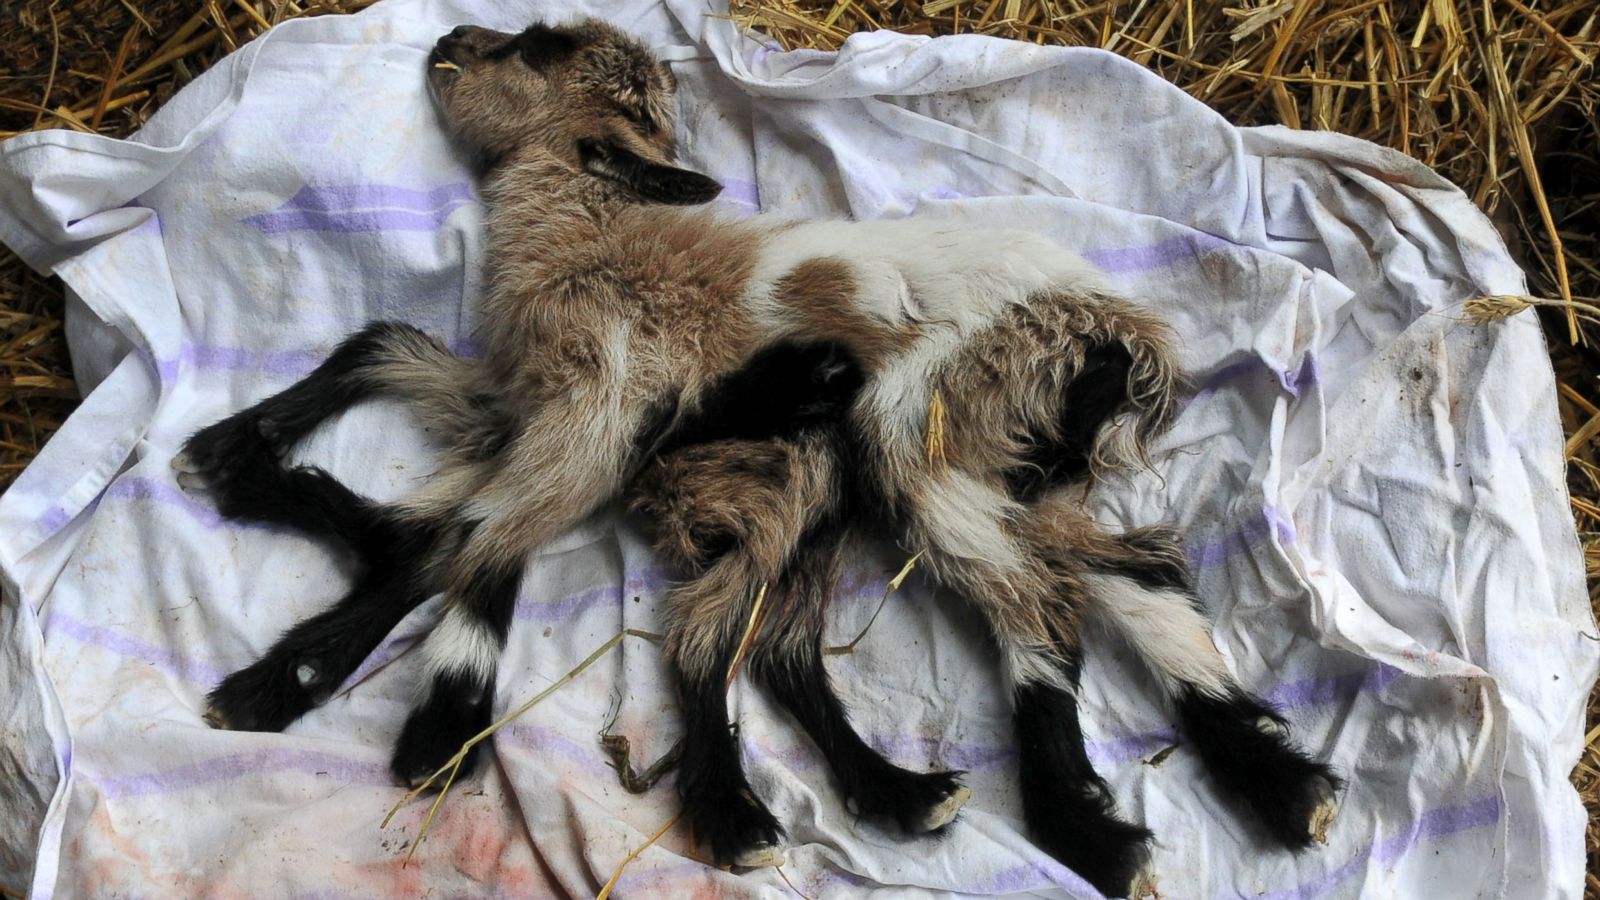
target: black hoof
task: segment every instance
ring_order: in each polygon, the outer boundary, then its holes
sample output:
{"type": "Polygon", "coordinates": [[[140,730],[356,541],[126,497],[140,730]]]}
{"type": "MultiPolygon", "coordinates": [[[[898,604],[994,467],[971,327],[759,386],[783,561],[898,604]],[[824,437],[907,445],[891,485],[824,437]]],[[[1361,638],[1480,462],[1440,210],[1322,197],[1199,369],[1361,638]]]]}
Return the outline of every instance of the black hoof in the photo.
{"type": "Polygon", "coordinates": [[[423,529],[400,527],[386,520],[374,504],[350,490],[327,472],[314,466],[289,466],[281,459],[286,446],[267,436],[258,426],[260,422],[248,412],[211,426],[222,430],[211,434],[209,428],[192,438],[187,448],[171,460],[179,484],[187,491],[208,493],[219,512],[226,518],[274,524],[341,541],[372,566],[403,565],[433,537],[423,529]]]}
{"type": "Polygon", "coordinates": [[[229,480],[249,468],[264,464],[276,466],[288,448],[274,438],[275,432],[256,408],[250,408],[239,412],[202,429],[190,437],[172,461],[172,466],[178,473],[195,476],[208,487],[229,480]]]}
{"type": "Polygon", "coordinates": [[[1330,767],[1313,759],[1290,740],[1286,723],[1258,699],[1242,692],[1221,700],[1190,691],[1180,698],[1179,714],[1184,729],[1210,775],[1225,794],[1249,811],[1273,841],[1295,852],[1324,841],[1338,811],[1337,798],[1343,783],[1330,767]]]}
{"type": "Polygon", "coordinates": [[[1150,830],[1117,818],[1109,791],[1104,782],[1097,779],[1080,785],[1079,797],[1024,798],[1026,816],[1034,842],[1109,898],[1129,898],[1143,896],[1153,884],[1151,872],[1150,830]]]}
{"type": "Polygon", "coordinates": [[[906,833],[915,834],[938,832],[950,824],[971,795],[971,791],[960,784],[961,771],[922,773],[892,767],[889,771],[861,780],[846,799],[847,809],[864,816],[876,816],[893,819],[906,833]]]}
{"type": "Polygon", "coordinates": [[[1309,848],[1313,844],[1327,843],[1327,833],[1339,814],[1338,796],[1342,783],[1327,766],[1301,758],[1305,766],[1296,766],[1299,780],[1287,781],[1283,786],[1283,803],[1258,805],[1256,813],[1270,833],[1286,848],[1297,851],[1309,848]]]}
{"type": "Polygon", "coordinates": [[[255,410],[246,410],[212,425],[193,435],[171,462],[179,485],[186,491],[209,493],[221,514],[230,519],[271,519],[273,508],[286,502],[283,457],[288,448],[269,435],[269,430],[263,430],[263,418],[255,410]]]}
{"type": "Polygon", "coordinates": [[[270,653],[255,663],[230,675],[208,694],[204,718],[212,727],[229,730],[278,732],[324,702],[338,684],[329,683],[316,660],[284,657],[270,653]]]}
{"type": "MultiPolygon", "coordinates": [[[[391,764],[392,772],[408,786],[417,787],[449,763],[468,741],[491,724],[493,690],[465,677],[447,675],[436,677],[428,690],[427,699],[411,711],[397,742],[391,764]]],[[[472,748],[463,759],[458,778],[470,774],[474,769],[482,747],[481,743],[472,748]]],[[[443,788],[442,776],[431,785],[436,789],[443,788]]]]}
{"type": "Polygon", "coordinates": [[[1120,820],[1112,811],[1114,805],[1106,783],[1097,779],[1080,785],[1080,797],[1041,798],[1030,804],[1028,797],[1024,799],[1032,837],[1039,846],[1108,897],[1137,897],[1150,878],[1151,855],[1148,844],[1152,836],[1149,829],[1120,820]]]}
{"type": "Polygon", "coordinates": [[[747,786],[723,785],[705,785],[706,789],[684,796],[685,809],[696,838],[709,849],[715,864],[745,867],[779,866],[784,859],[780,846],[784,833],[775,817],[747,786]]]}

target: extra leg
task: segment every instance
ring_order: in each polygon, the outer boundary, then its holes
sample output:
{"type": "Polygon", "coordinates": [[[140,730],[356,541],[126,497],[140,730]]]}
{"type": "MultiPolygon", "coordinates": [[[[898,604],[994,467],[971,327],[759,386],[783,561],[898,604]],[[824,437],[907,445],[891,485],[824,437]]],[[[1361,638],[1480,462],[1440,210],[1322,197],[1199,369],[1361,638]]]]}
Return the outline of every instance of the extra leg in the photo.
{"type": "Polygon", "coordinates": [[[399,738],[391,765],[398,776],[412,785],[425,779],[491,722],[499,658],[507,637],[521,576],[528,554],[593,513],[622,489],[632,449],[629,442],[645,422],[647,410],[641,406],[619,409],[618,400],[624,393],[624,371],[605,369],[573,377],[560,403],[540,408],[490,461],[455,458],[420,494],[395,505],[404,522],[444,514],[460,540],[444,564],[445,612],[439,624],[421,644],[424,686],[399,738]]]}
{"type": "Polygon", "coordinates": [[[285,469],[268,459],[258,467],[240,471],[229,514],[284,525],[344,544],[356,553],[364,568],[354,587],[329,610],[295,625],[257,662],[229,676],[209,694],[206,718],[213,726],[236,730],[279,731],[320,703],[348,677],[405,615],[434,591],[433,557],[438,528],[426,522],[403,522],[381,506],[355,494],[321,470],[306,468],[285,469]]]}
{"type": "Polygon", "coordinates": [[[1313,759],[1291,741],[1286,721],[1256,697],[1240,688],[1218,698],[1186,685],[1175,699],[1181,726],[1224,795],[1252,812],[1273,840],[1291,850],[1304,850],[1314,842],[1323,843],[1338,813],[1338,793],[1343,784],[1329,766],[1313,759]]]}
{"type": "Polygon", "coordinates": [[[230,675],[208,694],[205,718],[213,727],[246,731],[279,731],[321,703],[369,656],[396,624],[430,594],[419,566],[365,573],[354,588],[331,609],[295,625],[257,662],[230,675]]]}
{"type": "Polygon", "coordinates": [[[658,552],[699,576],[669,599],[670,652],[676,662],[688,720],[680,788],[686,810],[718,861],[749,865],[777,858],[778,824],[748,789],[735,742],[726,728],[723,670],[747,621],[750,597],[765,582],[768,624],[753,643],[749,665],[805,728],[834,769],[851,807],[864,815],[891,818],[914,834],[946,826],[969,795],[954,772],[915,773],[888,762],[854,732],[822,665],[822,624],[835,581],[844,495],[839,435],[820,427],[789,440],[729,440],[675,450],[646,471],[635,486],[634,506],[653,518],[658,552]]]}
{"type": "Polygon", "coordinates": [[[667,646],[678,682],[684,718],[683,750],[676,785],[696,839],[708,847],[718,865],[765,866],[782,864],[782,827],[748,784],[727,706],[728,673],[761,584],[741,561],[724,557],[698,578],[674,590],[668,601],[669,607],[692,611],[692,616],[670,615],[667,646]],[[691,632],[712,626],[716,637],[691,632]]]}
{"type": "MultiPolygon", "coordinates": [[[[728,440],[675,449],[647,467],[633,485],[631,504],[651,518],[657,552],[694,576],[669,595],[666,608],[669,658],[673,663],[683,701],[685,736],[677,786],[694,830],[719,863],[751,866],[781,863],[781,827],[747,783],[736,740],[729,728],[726,698],[728,669],[752,614],[754,599],[765,588],[766,633],[783,633],[796,612],[780,576],[820,520],[829,519],[842,503],[836,455],[825,435],[811,433],[792,440],[728,440]]],[[[765,648],[772,640],[752,637],[751,664],[767,674],[765,648]]],[[[820,580],[831,583],[831,571],[823,571],[820,580]]]]}
{"type": "Polygon", "coordinates": [[[1038,539],[1045,526],[1029,527],[1031,511],[1011,500],[1000,486],[952,470],[903,495],[909,544],[924,548],[927,570],[946,586],[968,599],[985,618],[999,647],[1014,701],[1014,722],[1020,746],[1024,812],[1030,835],[1043,849],[1109,896],[1133,896],[1148,882],[1150,831],[1121,819],[1105,782],[1093,771],[1084,749],[1075,697],[1079,666],[1079,619],[1086,601],[1079,586],[1060,578],[1059,568],[1038,539]]]}
{"type": "Polygon", "coordinates": [[[753,665],[757,674],[783,707],[795,716],[822,753],[839,782],[848,808],[861,815],[891,819],[909,833],[937,832],[951,822],[972,792],[960,784],[960,771],[916,772],[894,765],[863,740],[851,726],[845,709],[833,688],[823,663],[823,634],[827,604],[836,582],[833,574],[843,534],[818,534],[806,540],[785,578],[781,596],[783,610],[766,633],[753,665]]]}
{"type": "Polygon", "coordinates": [[[1180,727],[1224,795],[1250,812],[1274,841],[1294,851],[1323,840],[1337,813],[1337,797],[1342,783],[1330,767],[1310,757],[1290,739],[1286,721],[1234,680],[1211,639],[1209,623],[1198,609],[1181,564],[1182,553],[1171,533],[1146,529],[1122,537],[1127,552],[1120,560],[1096,561],[1105,568],[1084,577],[1098,615],[1122,634],[1157,675],[1176,706],[1180,727]]]}
{"type": "Polygon", "coordinates": [[[262,467],[279,465],[285,454],[323,422],[363,400],[382,394],[406,399],[426,427],[446,436],[462,455],[489,455],[501,448],[511,427],[492,399],[475,393],[479,363],[457,357],[413,326],[383,321],[368,326],[343,342],[312,373],[281,392],[195,433],[172,462],[182,487],[213,491],[223,515],[248,517],[264,486],[258,473],[262,467]]]}
{"type": "Polygon", "coordinates": [[[219,509],[227,518],[264,522],[289,527],[313,537],[329,540],[353,551],[368,566],[381,566],[398,554],[415,552],[416,545],[425,546],[434,529],[425,521],[405,522],[393,511],[357,494],[320,468],[305,466],[283,467],[276,458],[258,458],[255,465],[238,467],[226,490],[216,497],[219,509]]]}
{"type": "MultiPolygon", "coordinates": [[[[1108,785],[1094,770],[1087,757],[1074,690],[1036,682],[1017,685],[1013,690],[1014,724],[1019,744],[1019,768],[1025,820],[1033,841],[1109,897],[1137,897],[1143,895],[1150,878],[1150,830],[1122,820],[1108,785]]],[[[1075,689],[1080,668],[1078,654],[1073,651],[1065,667],[1075,689]]]]}
{"type": "MultiPolygon", "coordinates": [[[[510,625],[522,568],[520,557],[516,562],[482,569],[456,593],[447,594],[447,606],[441,620],[423,642],[422,697],[408,717],[396,744],[391,766],[396,776],[413,787],[425,781],[469,740],[491,724],[498,664],[510,625]]],[[[473,770],[481,745],[471,751],[461,767],[465,773],[473,770]]]]}

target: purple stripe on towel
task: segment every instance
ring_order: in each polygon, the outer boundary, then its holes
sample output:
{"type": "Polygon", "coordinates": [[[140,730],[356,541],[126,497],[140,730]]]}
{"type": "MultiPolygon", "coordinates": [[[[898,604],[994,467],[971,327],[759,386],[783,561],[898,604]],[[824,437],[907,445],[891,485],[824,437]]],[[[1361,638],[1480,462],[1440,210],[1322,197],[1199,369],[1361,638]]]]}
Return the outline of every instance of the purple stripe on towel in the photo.
{"type": "Polygon", "coordinates": [[[1306,390],[1319,382],[1320,375],[1318,365],[1314,356],[1308,353],[1303,359],[1299,367],[1292,371],[1277,369],[1259,357],[1252,357],[1220,368],[1204,379],[1195,393],[1194,398],[1203,397],[1214,393],[1229,382],[1252,375],[1260,375],[1274,378],[1286,393],[1297,398],[1306,390]]]}
{"type": "MultiPolygon", "coordinates": [[[[181,370],[245,371],[287,378],[299,378],[310,372],[333,352],[335,344],[311,349],[272,351],[252,350],[226,345],[185,342],[180,346],[177,358],[159,360],[156,365],[161,378],[166,381],[175,380],[181,370]]],[[[455,355],[471,358],[481,357],[484,349],[481,341],[471,337],[463,337],[453,342],[449,348],[455,355]]]]}
{"type": "Polygon", "coordinates": [[[53,535],[71,521],[72,517],[67,511],[58,505],[52,505],[37,521],[37,525],[44,534],[53,535]]]}
{"type": "Polygon", "coordinates": [[[284,210],[253,215],[241,220],[266,234],[278,234],[295,231],[310,231],[332,233],[360,233],[380,231],[433,231],[441,227],[453,212],[464,204],[454,203],[428,212],[416,212],[400,210],[362,210],[333,213],[304,210],[284,210]]]}
{"type": "Polygon", "coordinates": [[[79,643],[98,647],[119,656],[143,661],[171,675],[201,684],[216,684],[226,673],[209,663],[186,657],[166,646],[127,635],[106,627],[86,622],[59,611],[52,611],[43,629],[48,639],[63,635],[79,643]]]}
{"type": "Polygon", "coordinates": [[[328,351],[317,350],[273,351],[252,351],[230,346],[195,344],[185,342],[180,349],[180,359],[195,368],[231,371],[251,370],[270,374],[298,377],[312,370],[328,355],[328,351]]]}
{"type": "Polygon", "coordinates": [[[1009,895],[1049,887],[1061,887],[1078,896],[1094,896],[1094,891],[1079,875],[1052,859],[1044,859],[1037,862],[1003,868],[992,872],[959,888],[961,893],[980,895],[1009,895]]]}
{"type": "Polygon", "coordinates": [[[366,208],[388,208],[421,211],[433,210],[452,202],[470,202],[476,198],[469,182],[459,182],[427,190],[421,190],[381,184],[319,185],[306,185],[280,208],[332,212],[366,208]]]}
{"type": "MultiPolygon", "coordinates": [[[[185,493],[174,484],[147,477],[125,477],[113,484],[106,492],[107,497],[122,500],[149,501],[182,509],[207,528],[214,528],[224,525],[227,521],[211,506],[196,500],[185,493]]],[[[239,527],[250,527],[252,523],[238,522],[239,527]]]]}
{"type": "Polygon", "coordinates": [[[1095,249],[1083,252],[1083,257],[1108,274],[1124,274],[1166,267],[1185,260],[1198,258],[1201,254],[1223,247],[1232,246],[1228,241],[1202,233],[1195,233],[1143,246],[1095,249]]]}
{"type": "Polygon", "coordinates": [[[581,743],[549,727],[537,725],[509,724],[493,737],[497,747],[509,745],[540,755],[559,757],[590,776],[614,782],[618,774],[607,764],[597,741],[592,743],[581,743]]]}
{"type": "Polygon", "coordinates": [[[621,606],[625,596],[640,592],[654,592],[669,586],[671,582],[667,569],[651,568],[630,574],[623,585],[605,585],[553,600],[544,600],[523,596],[518,598],[514,616],[520,620],[547,623],[563,621],[597,608],[621,606]]]}
{"type": "Polygon", "coordinates": [[[1315,355],[1308,354],[1304,357],[1301,367],[1290,377],[1287,373],[1279,373],[1280,380],[1285,390],[1297,399],[1304,390],[1320,382],[1320,374],[1315,355]]]}
{"type": "Polygon", "coordinates": [[[111,799],[166,794],[247,776],[262,776],[283,773],[326,777],[328,785],[366,784],[392,786],[393,777],[385,763],[356,760],[321,752],[283,748],[272,748],[217,757],[209,760],[148,773],[114,776],[89,773],[89,780],[111,799]]]}
{"type": "Polygon", "coordinates": [[[1265,695],[1264,700],[1272,707],[1281,712],[1307,707],[1324,705],[1342,701],[1363,692],[1381,693],[1406,673],[1384,663],[1375,663],[1364,671],[1332,676],[1317,676],[1280,684],[1265,695]]]}
{"type": "Polygon", "coordinates": [[[1223,565],[1229,557],[1250,552],[1252,547],[1270,536],[1282,545],[1293,545],[1297,537],[1293,523],[1269,505],[1257,516],[1217,536],[1188,544],[1186,551],[1191,566],[1196,569],[1213,568],[1223,565]]]}
{"type": "Polygon", "coordinates": [[[739,179],[720,179],[723,186],[719,199],[750,207],[756,210],[760,210],[760,201],[759,186],[755,183],[739,179]]]}
{"type": "Polygon", "coordinates": [[[948,741],[942,736],[931,736],[901,733],[864,736],[868,743],[886,757],[903,760],[936,762],[940,765],[972,771],[996,768],[1006,765],[1016,758],[1016,749],[1010,745],[989,745],[981,743],[948,741]]]}
{"type": "Polygon", "coordinates": [[[1150,756],[1162,749],[1178,742],[1177,734],[1171,729],[1162,729],[1152,732],[1106,741],[1085,741],[1086,752],[1093,764],[1100,767],[1124,763],[1150,756]]]}

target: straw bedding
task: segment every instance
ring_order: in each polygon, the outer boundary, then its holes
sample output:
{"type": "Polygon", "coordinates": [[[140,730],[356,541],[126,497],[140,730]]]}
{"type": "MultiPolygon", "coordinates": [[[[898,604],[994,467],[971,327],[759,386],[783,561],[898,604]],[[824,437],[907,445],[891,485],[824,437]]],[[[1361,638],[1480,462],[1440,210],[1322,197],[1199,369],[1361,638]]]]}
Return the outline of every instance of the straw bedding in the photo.
{"type": "MultiPolygon", "coordinates": [[[[1551,345],[1566,430],[1573,515],[1584,538],[1592,598],[1600,587],[1600,381],[1600,326],[1600,120],[1600,5],[1590,0],[1246,0],[1231,4],[1182,0],[734,0],[732,13],[740,23],[773,35],[787,47],[837,48],[852,32],[882,28],[917,34],[982,33],[1036,42],[1104,47],[1146,65],[1237,123],[1342,131],[1405,151],[1453,180],[1488,213],[1528,272],[1531,297],[1485,300],[1474,311],[1490,319],[1538,304],[1551,345]]],[[[0,19],[0,140],[34,128],[67,128],[122,137],[137,129],[162,102],[217,59],[283,19],[358,10],[374,0],[203,0],[22,0],[0,19]]],[[[0,489],[9,484],[72,410],[77,399],[61,327],[63,299],[59,283],[31,272],[9,253],[0,249],[0,489]]],[[[1590,811],[1588,896],[1600,898],[1600,705],[1591,700],[1587,749],[1572,777],[1590,811]]]]}

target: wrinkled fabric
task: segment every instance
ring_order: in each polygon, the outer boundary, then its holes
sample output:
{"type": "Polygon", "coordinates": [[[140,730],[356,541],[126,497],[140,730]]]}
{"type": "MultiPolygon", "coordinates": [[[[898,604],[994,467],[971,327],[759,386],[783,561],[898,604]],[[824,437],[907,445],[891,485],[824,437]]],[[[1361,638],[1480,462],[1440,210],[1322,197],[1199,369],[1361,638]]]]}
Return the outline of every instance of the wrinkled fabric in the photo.
{"type": "MultiPolygon", "coordinates": [[[[1583,811],[1569,782],[1598,653],[1565,486],[1552,374],[1532,315],[1472,328],[1459,305],[1476,294],[1524,292],[1524,280],[1484,216],[1448,182],[1405,156],[1336,134],[1237,128],[1153,74],[1108,53],[965,38],[856,34],[840,52],[778,52],[693,0],[592,5],[669,57],[680,82],[682,161],[722,180],[725,213],[892,218],[912,215],[1037,230],[1082,253],[1120,290],[1172,320],[1192,388],[1151,469],[1108,480],[1088,500],[1107,525],[1180,524],[1217,639],[1238,677],[1281,710],[1304,745],[1351,780],[1327,846],[1296,856],[1272,848],[1224,802],[1181,739],[1151,677],[1113,640],[1094,634],[1082,694],[1090,754],[1128,814],[1153,828],[1161,897],[1577,897],[1583,881],[1583,811]]],[[[85,402],[0,501],[0,729],[0,885],[33,895],[590,896],[678,807],[668,782],[639,797],[622,791],[595,740],[612,713],[644,762],[670,747],[681,723],[659,647],[634,637],[495,735],[491,762],[451,792],[409,868],[400,864],[427,811],[419,801],[378,827],[402,793],[385,768],[418,675],[413,643],[439,615],[437,598],[410,615],[329,703],[278,735],[211,731],[200,718],[205,693],[294,622],[337,599],[353,573],[329,548],[289,531],[229,521],[176,486],[168,461],[187,434],[304,376],[341,337],[373,318],[405,319],[472,353],[484,253],[481,204],[424,91],[425,54],[439,34],[464,21],[510,29],[583,11],[577,3],[385,1],[358,15],[288,22],[228,57],[182,91],[132,140],[50,131],[0,143],[0,239],[70,288],[68,337],[85,402]]],[[[703,864],[680,825],[626,867],[618,896],[793,896],[879,890],[885,895],[1093,897],[1093,890],[1028,842],[1021,821],[1007,699],[976,615],[913,575],[853,654],[828,658],[833,678],[867,740],[904,766],[964,769],[975,796],[947,836],[913,840],[848,814],[817,752],[790,719],[741,678],[731,698],[751,782],[788,828],[786,866],[733,876],[703,864]]],[[[623,627],[654,631],[672,575],[651,558],[638,522],[608,511],[530,559],[497,687],[502,712],[546,688],[623,627]]],[[[435,456],[403,407],[373,402],[328,425],[298,454],[371,496],[396,497],[426,477],[435,456]]],[[[830,641],[847,642],[867,622],[904,552],[864,545],[831,614],[830,641]]]]}

